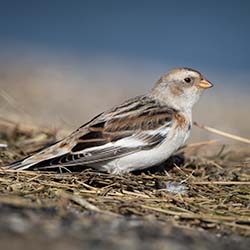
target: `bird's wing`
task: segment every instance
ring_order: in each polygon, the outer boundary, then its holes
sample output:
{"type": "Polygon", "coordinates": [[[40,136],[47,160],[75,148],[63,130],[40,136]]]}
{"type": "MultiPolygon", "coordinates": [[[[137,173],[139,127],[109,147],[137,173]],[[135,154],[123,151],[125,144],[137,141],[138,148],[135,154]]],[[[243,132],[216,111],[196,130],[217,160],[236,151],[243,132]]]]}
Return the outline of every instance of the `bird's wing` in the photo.
{"type": "Polygon", "coordinates": [[[165,139],[171,128],[173,123],[173,117],[176,111],[167,107],[161,106],[153,100],[147,100],[145,96],[136,99],[132,99],[113,109],[96,117],[88,123],[81,127],[63,140],[48,148],[12,166],[12,168],[19,169],[38,168],[42,168],[50,166],[60,166],[89,165],[114,159],[143,150],[150,149],[159,144],[165,139]]]}

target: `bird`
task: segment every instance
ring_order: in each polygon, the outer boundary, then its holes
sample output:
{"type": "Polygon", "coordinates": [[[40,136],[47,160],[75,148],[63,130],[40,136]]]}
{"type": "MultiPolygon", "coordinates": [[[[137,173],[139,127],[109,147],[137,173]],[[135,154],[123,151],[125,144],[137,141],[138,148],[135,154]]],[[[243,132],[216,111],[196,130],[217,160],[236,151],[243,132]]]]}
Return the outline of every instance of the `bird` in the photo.
{"type": "Polygon", "coordinates": [[[98,172],[104,172],[112,174],[121,175],[137,170],[142,170],[154,166],[160,165],[165,161],[177,150],[184,145],[189,136],[192,125],[192,107],[199,99],[205,89],[211,88],[214,85],[209,81],[198,71],[190,68],[183,67],[170,70],[169,72],[161,76],[152,89],[148,93],[130,99],[110,109],[99,114],[63,139],[25,158],[8,165],[7,168],[18,170],[40,170],[61,167],[69,170],[76,166],[83,167],[89,167],[98,172]]]}

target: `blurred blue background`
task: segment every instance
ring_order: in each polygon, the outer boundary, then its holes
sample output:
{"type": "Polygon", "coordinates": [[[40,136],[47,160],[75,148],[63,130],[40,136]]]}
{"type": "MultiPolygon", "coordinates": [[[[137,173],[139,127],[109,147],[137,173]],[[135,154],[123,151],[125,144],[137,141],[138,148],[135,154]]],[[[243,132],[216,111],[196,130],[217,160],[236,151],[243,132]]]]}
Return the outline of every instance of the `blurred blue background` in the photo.
{"type": "Polygon", "coordinates": [[[7,48],[13,51],[12,49],[45,51],[57,55],[63,53],[75,56],[81,59],[85,57],[98,57],[102,55],[155,61],[174,65],[190,65],[194,67],[231,72],[249,70],[250,66],[249,60],[250,56],[250,2],[240,0],[214,1],[216,0],[204,1],[192,0],[188,1],[140,0],[135,1],[127,0],[93,0],[71,1],[61,0],[25,1],[11,0],[9,1],[1,1],[0,18],[1,53],[5,52],[7,48]]]}
{"type": "Polygon", "coordinates": [[[73,127],[78,125],[97,113],[133,95],[143,93],[150,89],[159,76],[174,67],[186,66],[199,70],[210,80],[215,83],[215,88],[208,93],[196,111],[196,118],[209,124],[242,134],[249,133],[249,116],[246,110],[249,105],[250,83],[249,77],[250,65],[250,2],[241,0],[237,1],[201,1],[191,0],[187,1],[149,0],[125,1],[117,0],[47,1],[10,0],[1,2],[0,15],[0,83],[1,89],[0,112],[19,115],[24,119],[25,115],[46,124],[73,127]]]}
{"type": "Polygon", "coordinates": [[[239,0],[218,1],[214,0],[206,1],[192,0],[188,1],[148,0],[127,1],[115,0],[90,0],[76,1],[56,0],[30,1],[26,0],[20,1],[12,0],[8,1],[1,1],[0,20],[0,30],[1,52],[6,52],[6,48],[11,51],[24,50],[44,51],[45,53],[62,54],[69,54],[80,58],[87,57],[98,57],[102,55],[114,56],[120,58],[128,58],[152,60],[173,65],[189,65],[200,68],[208,68],[212,70],[235,71],[244,71],[249,70],[250,46],[250,2],[239,0]]]}

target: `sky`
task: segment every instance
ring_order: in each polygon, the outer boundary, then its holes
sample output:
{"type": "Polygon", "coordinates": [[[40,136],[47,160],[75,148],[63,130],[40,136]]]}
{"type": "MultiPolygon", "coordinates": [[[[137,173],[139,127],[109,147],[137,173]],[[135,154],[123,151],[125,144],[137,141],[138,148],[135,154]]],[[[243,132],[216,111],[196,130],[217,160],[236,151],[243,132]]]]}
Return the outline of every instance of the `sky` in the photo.
{"type": "Polygon", "coordinates": [[[115,58],[119,61],[135,60],[176,66],[183,65],[218,72],[242,72],[247,73],[250,69],[250,2],[241,0],[214,1],[178,0],[143,0],[104,0],[74,0],[70,1],[64,0],[45,0],[41,1],[35,0],[10,0],[2,1],[0,11],[0,54],[2,58],[20,56],[26,57],[31,54],[37,54],[43,60],[50,56],[58,57],[63,56],[76,58],[78,60],[87,61],[94,58],[105,57],[115,58]]]}

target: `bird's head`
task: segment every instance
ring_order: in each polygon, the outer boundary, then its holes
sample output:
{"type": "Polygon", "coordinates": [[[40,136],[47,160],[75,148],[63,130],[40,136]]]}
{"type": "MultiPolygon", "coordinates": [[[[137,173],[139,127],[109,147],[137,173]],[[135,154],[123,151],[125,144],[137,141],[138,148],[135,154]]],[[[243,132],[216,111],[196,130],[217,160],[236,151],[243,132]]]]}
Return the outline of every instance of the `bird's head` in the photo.
{"type": "Polygon", "coordinates": [[[204,90],[213,86],[213,84],[204,78],[202,74],[195,70],[188,68],[177,68],[179,69],[174,69],[167,73],[162,76],[157,82],[155,86],[152,90],[151,94],[162,102],[172,106],[181,110],[191,108],[199,99],[201,95],[204,90]]]}

